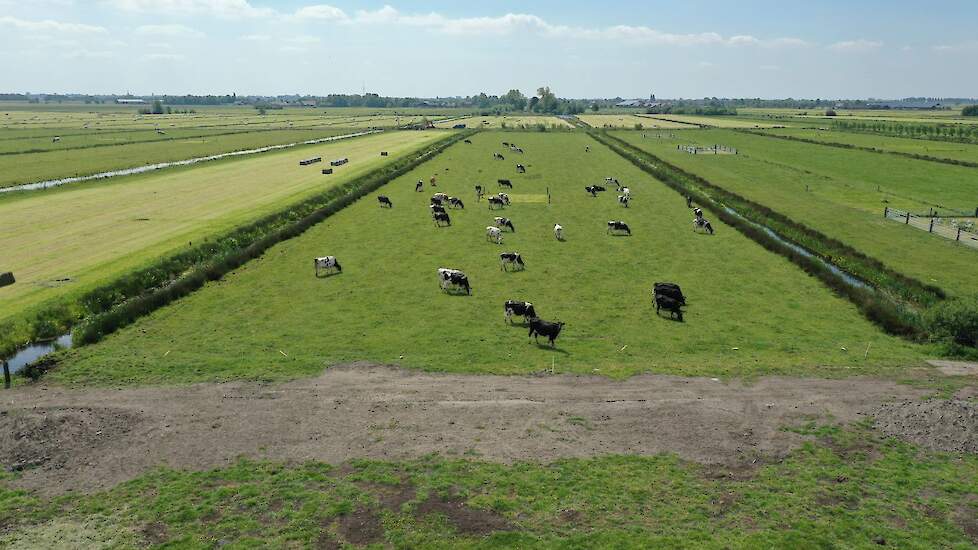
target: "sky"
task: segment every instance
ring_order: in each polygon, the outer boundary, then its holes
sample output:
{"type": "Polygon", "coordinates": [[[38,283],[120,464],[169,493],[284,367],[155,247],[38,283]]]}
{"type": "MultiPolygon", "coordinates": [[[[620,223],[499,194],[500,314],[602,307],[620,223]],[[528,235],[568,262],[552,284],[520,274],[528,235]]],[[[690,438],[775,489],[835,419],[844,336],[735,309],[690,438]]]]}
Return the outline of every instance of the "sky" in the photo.
{"type": "Polygon", "coordinates": [[[806,0],[675,1],[607,0],[601,2],[569,0],[470,2],[394,0],[366,2],[295,0],[0,0],[0,92],[277,95],[373,92],[389,96],[430,97],[504,93],[513,87],[529,94],[545,84],[562,97],[691,98],[713,97],[826,98],[978,97],[978,0],[806,0]]]}

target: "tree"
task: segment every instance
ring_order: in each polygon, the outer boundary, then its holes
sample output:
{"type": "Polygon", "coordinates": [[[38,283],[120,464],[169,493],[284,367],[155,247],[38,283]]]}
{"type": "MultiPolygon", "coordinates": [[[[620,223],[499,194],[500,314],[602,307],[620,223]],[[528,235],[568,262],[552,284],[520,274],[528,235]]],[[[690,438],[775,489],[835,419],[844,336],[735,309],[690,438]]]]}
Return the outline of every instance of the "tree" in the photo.
{"type": "Polygon", "coordinates": [[[163,109],[162,102],[158,99],[153,101],[151,113],[154,114],[163,114],[164,110],[163,109]]]}
{"type": "Polygon", "coordinates": [[[592,112],[596,112],[599,111],[599,106],[596,102],[591,104],[590,108],[592,112]]]}
{"type": "Polygon", "coordinates": [[[548,113],[552,113],[556,112],[558,105],[558,101],[555,94],[551,91],[549,87],[540,87],[537,91],[537,95],[539,99],[538,107],[541,112],[548,113]]]}
{"type": "Polygon", "coordinates": [[[529,110],[534,112],[537,111],[537,107],[539,103],[540,99],[539,97],[534,96],[529,99],[528,106],[529,110]]]}
{"type": "Polygon", "coordinates": [[[968,105],[962,109],[962,115],[965,116],[978,117],[978,105],[968,105]]]}
{"type": "Polygon", "coordinates": [[[527,98],[517,89],[511,89],[501,98],[502,102],[506,103],[512,106],[513,109],[523,111],[527,105],[527,98]]]}

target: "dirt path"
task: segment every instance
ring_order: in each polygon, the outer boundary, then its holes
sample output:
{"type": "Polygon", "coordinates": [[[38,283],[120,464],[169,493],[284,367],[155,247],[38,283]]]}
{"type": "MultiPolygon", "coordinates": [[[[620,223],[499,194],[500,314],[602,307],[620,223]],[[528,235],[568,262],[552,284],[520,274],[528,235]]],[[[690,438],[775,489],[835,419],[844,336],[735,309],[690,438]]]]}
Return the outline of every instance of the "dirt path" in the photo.
{"type": "Polygon", "coordinates": [[[748,386],[711,379],[645,375],[622,381],[580,376],[512,377],[431,374],[359,364],[332,368],[319,377],[274,385],[247,383],[205,384],[181,387],[70,390],[57,387],[29,387],[0,394],[0,460],[4,467],[23,470],[19,485],[48,494],[105,489],[159,465],[197,469],[219,467],[241,456],[298,461],[313,459],[337,463],[353,458],[404,459],[434,452],[499,461],[541,460],[619,453],[651,454],[671,451],[689,460],[735,467],[782,456],[806,439],[779,428],[814,417],[850,423],[887,401],[914,399],[925,392],[890,382],[866,379],[835,380],[764,378],[748,386]]]}

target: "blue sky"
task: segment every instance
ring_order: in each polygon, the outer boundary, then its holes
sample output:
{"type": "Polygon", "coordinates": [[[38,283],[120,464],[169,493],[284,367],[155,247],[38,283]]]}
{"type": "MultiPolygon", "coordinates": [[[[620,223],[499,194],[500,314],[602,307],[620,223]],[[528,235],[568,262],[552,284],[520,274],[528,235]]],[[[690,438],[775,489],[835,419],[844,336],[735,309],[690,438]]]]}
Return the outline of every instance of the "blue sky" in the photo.
{"type": "Polygon", "coordinates": [[[564,97],[697,97],[832,98],[930,96],[978,96],[978,0],[895,1],[687,0],[681,2],[645,1],[437,2],[397,1],[366,3],[308,0],[0,0],[0,90],[13,92],[152,93],[326,94],[368,91],[397,96],[441,96],[503,93],[514,86],[528,93],[545,84],[564,97]]]}

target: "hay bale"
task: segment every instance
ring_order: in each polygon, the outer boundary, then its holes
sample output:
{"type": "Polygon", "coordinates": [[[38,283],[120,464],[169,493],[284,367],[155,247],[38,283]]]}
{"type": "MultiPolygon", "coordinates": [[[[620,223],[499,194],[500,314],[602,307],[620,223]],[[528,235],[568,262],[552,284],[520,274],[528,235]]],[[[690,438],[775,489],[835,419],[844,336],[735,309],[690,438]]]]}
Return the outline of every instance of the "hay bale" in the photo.
{"type": "Polygon", "coordinates": [[[8,286],[15,283],[15,278],[12,272],[5,272],[0,274],[0,287],[8,286]]]}

